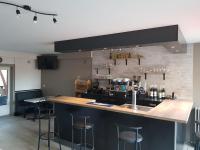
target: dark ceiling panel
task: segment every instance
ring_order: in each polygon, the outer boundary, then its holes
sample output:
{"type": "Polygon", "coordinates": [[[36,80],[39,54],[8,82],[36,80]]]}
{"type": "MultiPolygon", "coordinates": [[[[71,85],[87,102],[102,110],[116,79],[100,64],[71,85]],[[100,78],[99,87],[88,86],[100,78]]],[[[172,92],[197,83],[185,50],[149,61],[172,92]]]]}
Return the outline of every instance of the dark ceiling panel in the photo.
{"type": "Polygon", "coordinates": [[[80,51],[78,50],[86,51],[90,51],[98,49],[109,48],[127,47],[130,46],[141,45],[158,43],[169,42],[174,42],[178,41],[178,34],[179,32],[178,25],[173,25],[171,26],[167,26],[148,29],[132,31],[128,32],[119,33],[106,35],[90,37],[77,39],[68,40],[60,41],[55,42],[55,51],[58,52],[65,52],[63,53],[71,52],[80,51]]]}

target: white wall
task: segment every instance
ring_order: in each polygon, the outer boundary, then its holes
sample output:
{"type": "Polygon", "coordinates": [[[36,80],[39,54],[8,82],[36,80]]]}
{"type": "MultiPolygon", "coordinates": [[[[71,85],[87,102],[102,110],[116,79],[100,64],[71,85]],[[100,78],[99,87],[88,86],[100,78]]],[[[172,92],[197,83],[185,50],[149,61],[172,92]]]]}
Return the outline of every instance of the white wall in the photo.
{"type": "Polygon", "coordinates": [[[194,78],[193,83],[194,83],[193,85],[194,91],[193,93],[195,106],[200,107],[200,43],[196,44],[194,44],[194,61],[193,59],[194,64],[193,68],[194,72],[193,77],[194,78]]]}
{"type": "Polygon", "coordinates": [[[3,62],[0,64],[14,64],[15,66],[15,91],[22,90],[36,89],[41,88],[41,71],[37,69],[35,65],[35,61],[37,56],[36,54],[28,53],[16,52],[12,52],[0,51],[0,57],[4,58],[3,59],[3,62]]]}

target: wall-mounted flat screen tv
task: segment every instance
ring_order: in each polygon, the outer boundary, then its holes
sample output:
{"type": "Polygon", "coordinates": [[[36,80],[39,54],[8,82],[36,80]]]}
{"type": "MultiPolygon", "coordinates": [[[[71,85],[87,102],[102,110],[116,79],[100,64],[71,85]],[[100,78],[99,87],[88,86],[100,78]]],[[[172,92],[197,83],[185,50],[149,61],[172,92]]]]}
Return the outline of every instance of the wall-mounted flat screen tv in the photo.
{"type": "Polygon", "coordinates": [[[51,56],[47,55],[43,55],[45,56],[38,56],[37,59],[37,65],[38,69],[45,69],[43,70],[48,69],[50,70],[51,69],[57,69],[58,67],[58,60],[57,56],[53,56],[49,55],[51,56]]]}

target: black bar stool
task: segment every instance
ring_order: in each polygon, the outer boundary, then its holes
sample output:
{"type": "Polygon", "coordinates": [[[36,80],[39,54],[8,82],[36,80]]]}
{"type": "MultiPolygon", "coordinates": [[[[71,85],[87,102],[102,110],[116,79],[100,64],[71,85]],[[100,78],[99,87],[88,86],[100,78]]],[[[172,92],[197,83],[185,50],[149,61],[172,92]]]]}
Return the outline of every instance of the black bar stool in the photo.
{"type": "Polygon", "coordinates": [[[118,145],[118,150],[120,150],[120,142],[122,142],[124,147],[124,150],[126,149],[126,145],[127,143],[134,144],[135,150],[138,150],[138,148],[139,146],[139,150],[142,150],[141,149],[141,143],[143,140],[143,138],[141,134],[139,134],[140,130],[142,130],[142,127],[129,127],[122,125],[120,125],[116,124],[117,131],[118,145]]]}
{"type": "Polygon", "coordinates": [[[93,150],[94,150],[94,126],[93,124],[89,122],[90,118],[89,116],[81,116],[75,115],[71,113],[70,116],[71,114],[72,122],[72,150],[74,150],[74,130],[78,130],[80,133],[80,143],[76,144],[79,145],[81,150],[84,145],[84,150],[86,150],[88,148],[92,149],[93,150]],[[90,133],[91,137],[92,135],[92,140],[91,144],[87,143],[87,133],[90,133]],[[84,136],[84,140],[83,138],[84,136]]]}
{"type": "MultiPolygon", "coordinates": [[[[41,140],[45,140],[48,141],[48,150],[52,149],[51,148],[51,140],[55,140],[57,137],[59,144],[59,149],[62,150],[61,146],[60,131],[59,126],[57,123],[58,131],[58,132],[51,131],[51,121],[56,119],[54,118],[56,118],[54,108],[54,104],[47,103],[44,110],[44,105],[42,109],[41,110],[41,106],[39,103],[38,108],[38,115],[39,125],[39,129],[38,146],[38,150],[40,150],[40,142],[41,140]],[[40,121],[44,120],[48,121],[48,131],[46,132],[42,132],[42,127],[41,129],[42,122],[40,121]],[[44,113],[40,112],[42,111],[40,110],[45,111],[44,113]]],[[[58,123],[58,120],[57,121],[58,123]]]]}
{"type": "Polygon", "coordinates": [[[200,125],[200,120],[196,120],[195,122],[196,126],[195,137],[196,137],[195,141],[196,139],[195,144],[195,150],[200,150],[200,133],[199,129],[200,125]]]}

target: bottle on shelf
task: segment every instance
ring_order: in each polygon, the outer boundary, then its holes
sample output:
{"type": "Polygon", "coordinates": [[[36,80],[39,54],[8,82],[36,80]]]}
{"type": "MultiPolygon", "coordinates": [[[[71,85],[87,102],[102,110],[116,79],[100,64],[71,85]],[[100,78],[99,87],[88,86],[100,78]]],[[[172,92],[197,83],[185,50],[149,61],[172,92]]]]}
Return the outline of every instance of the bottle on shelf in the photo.
{"type": "Polygon", "coordinates": [[[158,96],[158,92],[157,85],[154,86],[153,95],[153,97],[155,100],[158,96]]]}
{"type": "Polygon", "coordinates": [[[150,93],[149,91],[150,95],[149,94],[150,98],[152,98],[153,100],[154,96],[154,89],[152,85],[150,87],[150,93]]]}
{"type": "Polygon", "coordinates": [[[130,92],[132,91],[132,81],[130,81],[127,87],[127,91],[130,92]]]}
{"type": "Polygon", "coordinates": [[[166,95],[165,88],[162,88],[162,99],[165,99],[166,95]]]}
{"type": "Polygon", "coordinates": [[[147,93],[147,84],[146,79],[143,83],[143,87],[145,92],[147,93]]]}
{"type": "Polygon", "coordinates": [[[158,97],[160,100],[163,99],[163,90],[162,92],[163,89],[161,87],[158,93],[158,97]]]}

